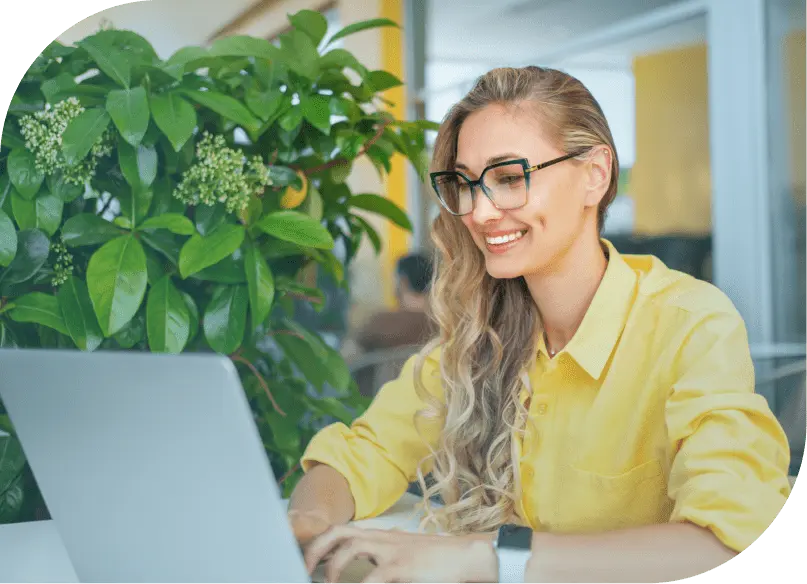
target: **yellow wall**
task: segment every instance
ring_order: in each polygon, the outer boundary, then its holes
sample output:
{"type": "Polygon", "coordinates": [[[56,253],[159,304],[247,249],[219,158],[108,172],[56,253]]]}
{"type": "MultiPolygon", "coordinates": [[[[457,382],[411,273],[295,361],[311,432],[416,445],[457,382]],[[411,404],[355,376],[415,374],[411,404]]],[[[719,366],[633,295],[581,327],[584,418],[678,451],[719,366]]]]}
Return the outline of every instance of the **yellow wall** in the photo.
{"type": "Polygon", "coordinates": [[[709,151],[707,54],[705,44],[638,57],[634,61],[636,112],[636,159],[631,175],[629,191],[635,203],[635,232],[642,235],[683,234],[705,235],[711,232],[711,195],[709,151]]]}
{"type": "Polygon", "coordinates": [[[785,39],[785,89],[788,101],[787,108],[790,133],[790,145],[793,193],[796,203],[805,206],[805,176],[806,170],[805,131],[807,124],[805,118],[807,107],[805,77],[805,69],[807,69],[805,31],[801,30],[790,34],[785,39]]]}
{"type": "MultiPolygon", "coordinates": [[[[394,282],[395,264],[400,257],[406,254],[409,248],[408,232],[388,222],[386,230],[387,235],[383,266],[384,274],[384,290],[385,300],[388,306],[395,305],[394,282]]],[[[402,28],[382,28],[381,42],[382,68],[405,82],[404,41],[402,28]]],[[[407,209],[407,161],[402,155],[396,154],[391,160],[391,171],[385,182],[385,193],[388,198],[407,211],[415,211],[407,209]]],[[[395,104],[388,109],[398,119],[405,119],[407,114],[405,86],[389,89],[384,97],[395,104]]],[[[404,0],[380,0],[380,16],[397,22],[404,26],[404,0]]]]}

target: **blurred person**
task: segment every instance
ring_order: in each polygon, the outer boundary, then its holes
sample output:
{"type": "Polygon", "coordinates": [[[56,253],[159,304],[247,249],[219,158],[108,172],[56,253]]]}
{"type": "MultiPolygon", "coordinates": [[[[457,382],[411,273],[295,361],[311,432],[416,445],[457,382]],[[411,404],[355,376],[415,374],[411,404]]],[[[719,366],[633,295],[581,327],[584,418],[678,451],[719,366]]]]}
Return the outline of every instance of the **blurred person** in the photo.
{"type": "Polygon", "coordinates": [[[289,518],[311,570],[326,557],[326,576],[333,581],[355,557],[370,558],[375,566],[367,581],[607,581],[670,581],[702,573],[727,561],[755,541],[779,513],[789,493],[787,439],[764,398],[754,391],[754,373],[744,322],[728,298],[714,286],[671,269],[652,256],[623,256],[600,235],[607,209],[616,193],[619,164],[610,128],[596,100],[578,80],[553,68],[497,68],[482,77],[444,119],[434,145],[432,183],[443,207],[431,233],[439,253],[430,306],[440,330],[434,339],[405,365],[399,377],[383,387],[366,413],[350,426],[332,424],[313,438],[301,462],[306,472],[292,495],[289,518]],[[424,529],[437,528],[451,536],[365,530],[343,524],[384,513],[415,479],[424,491],[424,529]],[[431,502],[438,493],[445,505],[431,502]]]}
{"type": "Polygon", "coordinates": [[[405,346],[424,345],[434,333],[427,313],[429,288],[432,278],[432,263],[429,257],[419,252],[402,257],[398,262],[396,268],[396,298],[399,308],[389,311],[381,311],[373,315],[358,334],[357,341],[364,351],[368,351],[405,346]]]}

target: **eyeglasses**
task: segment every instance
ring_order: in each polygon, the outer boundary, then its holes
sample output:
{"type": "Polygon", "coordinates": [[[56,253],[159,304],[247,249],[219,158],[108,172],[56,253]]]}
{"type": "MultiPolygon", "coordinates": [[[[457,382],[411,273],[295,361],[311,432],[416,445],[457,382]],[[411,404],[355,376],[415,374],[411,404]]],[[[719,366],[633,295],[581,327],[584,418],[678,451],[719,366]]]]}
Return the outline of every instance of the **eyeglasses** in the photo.
{"type": "Polygon", "coordinates": [[[517,159],[500,162],[486,167],[476,182],[459,171],[443,171],[430,173],[431,182],[436,194],[442,205],[451,215],[460,216],[467,215],[473,211],[478,187],[498,210],[513,210],[524,206],[527,202],[531,173],[575,157],[585,152],[584,150],[562,156],[535,166],[530,166],[527,159],[517,159]]]}

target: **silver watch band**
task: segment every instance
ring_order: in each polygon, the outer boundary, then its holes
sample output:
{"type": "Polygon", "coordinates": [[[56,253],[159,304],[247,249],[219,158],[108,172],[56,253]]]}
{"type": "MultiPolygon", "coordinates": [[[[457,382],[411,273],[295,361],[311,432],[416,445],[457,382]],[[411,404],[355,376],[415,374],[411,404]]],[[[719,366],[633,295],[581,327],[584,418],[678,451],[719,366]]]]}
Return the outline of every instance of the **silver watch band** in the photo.
{"type": "Polygon", "coordinates": [[[530,550],[526,550],[510,548],[503,548],[495,546],[498,562],[498,581],[501,583],[523,583],[525,579],[526,566],[531,554],[530,550]]]}

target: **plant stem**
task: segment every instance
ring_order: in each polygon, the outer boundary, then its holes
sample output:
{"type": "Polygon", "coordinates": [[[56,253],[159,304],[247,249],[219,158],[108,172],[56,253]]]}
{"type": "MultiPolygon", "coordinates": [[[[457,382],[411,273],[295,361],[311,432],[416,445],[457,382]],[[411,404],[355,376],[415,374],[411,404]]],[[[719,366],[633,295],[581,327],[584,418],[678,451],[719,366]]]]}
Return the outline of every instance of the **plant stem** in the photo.
{"type": "MultiPolygon", "coordinates": [[[[326,163],[308,169],[304,169],[305,174],[308,176],[321,172],[342,164],[348,164],[352,161],[344,158],[337,158],[326,163]]],[[[357,154],[355,158],[359,158],[365,154],[382,135],[389,123],[388,121],[383,121],[377,129],[376,134],[369,140],[368,140],[357,154]]]]}
{"type": "Polygon", "coordinates": [[[241,363],[248,367],[253,374],[258,380],[271,403],[273,407],[280,415],[285,416],[287,415],[279,406],[273,396],[265,380],[258,370],[250,361],[238,354],[234,354],[230,356],[231,360],[241,363]]]}
{"type": "Polygon", "coordinates": [[[300,464],[299,462],[288,471],[278,480],[278,484],[281,485],[291,476],[298,470],[300,469],[300,464]]]}

